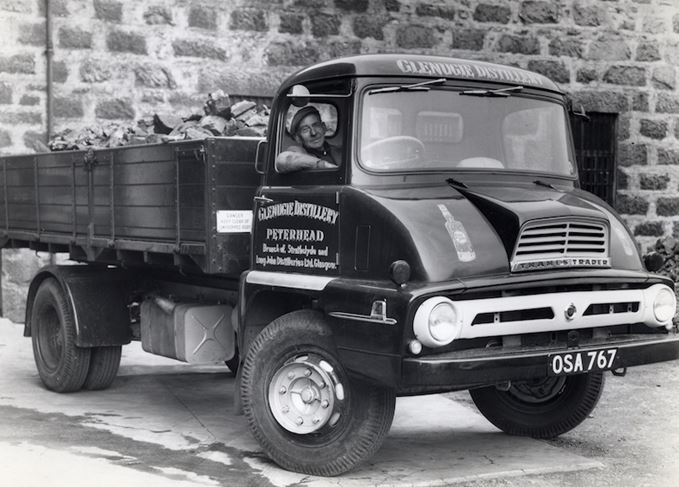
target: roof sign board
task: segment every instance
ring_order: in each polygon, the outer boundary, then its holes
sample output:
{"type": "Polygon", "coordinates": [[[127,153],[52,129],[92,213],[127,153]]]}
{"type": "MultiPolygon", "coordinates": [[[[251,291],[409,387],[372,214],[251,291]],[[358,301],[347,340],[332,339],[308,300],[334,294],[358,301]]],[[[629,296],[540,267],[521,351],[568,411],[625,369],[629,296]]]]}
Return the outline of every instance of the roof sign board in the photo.
{"type": "Polygon", "coordinates": [[[544,77],[538,74],[507,66],[489,65],[478,63],[471,64],[454,62],[417,60],[397,59],[396,64],[401,73],[430,76],[439,76],[459,78],[479,79],[500,82],[509,82],[524,85],[545,86],[544,77]]]}

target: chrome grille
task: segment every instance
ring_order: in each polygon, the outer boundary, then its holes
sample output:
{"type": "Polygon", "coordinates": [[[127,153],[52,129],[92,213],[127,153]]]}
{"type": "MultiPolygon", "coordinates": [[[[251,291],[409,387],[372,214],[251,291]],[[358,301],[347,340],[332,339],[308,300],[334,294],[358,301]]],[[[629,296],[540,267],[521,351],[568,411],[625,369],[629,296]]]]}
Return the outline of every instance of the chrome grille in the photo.
{"type": "Polygon", "coordinates": [[[609,251],[608,246],[609,236],[608,227],[605,223],[594,221],[551,220],[542,220],[527,223],[522,229],[516,244],[512,260],[512,270],[519,270],[562,267],[609,267],[609,251]],[[535,262],[535,266],[523,265],[528,262],[535,262]]]}

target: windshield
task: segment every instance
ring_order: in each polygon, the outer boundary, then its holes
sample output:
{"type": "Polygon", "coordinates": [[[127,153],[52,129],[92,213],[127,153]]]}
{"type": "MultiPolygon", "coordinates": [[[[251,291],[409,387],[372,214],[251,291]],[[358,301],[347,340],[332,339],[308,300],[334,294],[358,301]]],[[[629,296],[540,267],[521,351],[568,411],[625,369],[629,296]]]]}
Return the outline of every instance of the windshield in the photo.
{"type": "Polygon", "coordinates": [[[406,90],[390,91],[375,89],[365,92],[363,98],[360,143],[360,162],[367,169],[379,171],[409,171],[458,169],[470,169],[544,172],[568,176],[575,174],[574,163],[570,160],[567,139],[567,117],[563,106],[555,102],[530,98],[511,91],[495,97],[489,90],[455,91],[432,86],[428,91],[406,90]]]}

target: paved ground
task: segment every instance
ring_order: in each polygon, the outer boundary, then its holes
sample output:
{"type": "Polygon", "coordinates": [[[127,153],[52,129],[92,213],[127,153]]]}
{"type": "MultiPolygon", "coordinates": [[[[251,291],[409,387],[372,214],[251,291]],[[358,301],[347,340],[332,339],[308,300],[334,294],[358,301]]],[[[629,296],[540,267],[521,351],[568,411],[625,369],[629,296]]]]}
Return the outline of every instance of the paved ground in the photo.
{"type": "Polygon", "coordinates": [[[186,486],[281,486],[448,485],[452,484],[506,486],[531,485],[668,485],[679,484],[679,469],[673,465],[679,443],[679,421],[675,418],[679,384],[669,365],[652,369],[623,387],[622,379],[609,380],[615,391],[605,396],[593,417],[573,432],[551,443],[507,436],[498,432],[474,410],[465,393],[398,399],[395,422],[382,449],[367,466],[336,479],[324,479],[285,472],[268,461],[248,432],[244,418],[230,413],[235,380],[225,367],[193,367],[143,353],[137,345],[125,346],[120,375],[108,391],[55,394],[43,389],[35,371],[29,339],[21,338],[21,327],[0,319],[0,366],[4,372],[0,380],[0,482],[4,485],[52,487],[89,485],[125,487],[186,486]],[[661,418],[662,424],[649,427],[650,418],[661,418]]]}

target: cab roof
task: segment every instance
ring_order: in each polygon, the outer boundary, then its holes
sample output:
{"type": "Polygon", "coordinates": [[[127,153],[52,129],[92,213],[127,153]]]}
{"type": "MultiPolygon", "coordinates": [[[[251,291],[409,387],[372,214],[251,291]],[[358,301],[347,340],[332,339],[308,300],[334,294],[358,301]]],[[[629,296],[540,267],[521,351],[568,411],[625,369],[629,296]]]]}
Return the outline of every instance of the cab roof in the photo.
{"type": "Polygon", "coordinates": [[[281,92],[286,92],[293,85],[323,79],[350,76],[410,76],[424,78],[441,78],[489,82],[538,88],[561,93],[557,85],[547,77],[533,72],[514,67],[486,62],[437,56],[404,54],[371,54],[340,58],[311,65],[291,75],[281,86],[281,92]]]}

